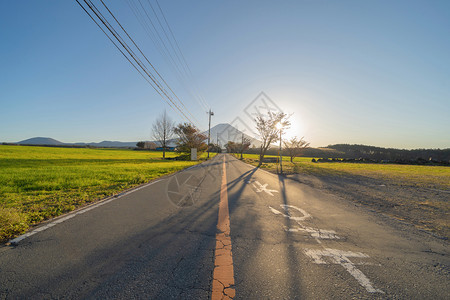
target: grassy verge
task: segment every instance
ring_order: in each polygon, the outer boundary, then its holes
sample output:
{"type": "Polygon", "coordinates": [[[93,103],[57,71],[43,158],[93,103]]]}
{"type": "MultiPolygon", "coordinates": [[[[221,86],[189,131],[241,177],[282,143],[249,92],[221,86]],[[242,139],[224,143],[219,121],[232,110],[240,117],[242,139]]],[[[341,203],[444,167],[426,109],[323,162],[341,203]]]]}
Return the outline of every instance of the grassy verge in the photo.
{"type": "MultiPolygon", "coordinates": [[[[409,165],[359,163],[315,163],[311,162],[312,158],[303,157],[295,158],[293,163],[290,162],[288,157],[283,157],[283,172],[290,174],[297,174],[297,173],[322,176],[361,176],[393,182],[400,185],[405,184],[418,187],[433,188],[445,190],[450,190],[450,168],[443,166],[431,166],[409,165]]],[[[254,154],[244,154],[244,161],[257,167],[258,163],[258,156],[254,154]]],[[[261,168],[272,172],[276,172],[278,167],[276,163],[262,163],[261,168]]]]}
{"type": "MultiPolygon", "coordinates": [[[[116,194],[121,191],[149,181],[155,178],[180,170],[198,163],[189,161],[161,160],[162,152],[156,152],[110,149],[60,148],[16,146],[10,146],[0,145],[0,241],[4,241],[25,232],[29,227],[42,221],[70,211],[99,199],[116,194]]],[[[167,152],[166,157],[176,157],[177,153],[167,152]]],[[[205,159],[206,152],[200,158],[205,159]]]]}

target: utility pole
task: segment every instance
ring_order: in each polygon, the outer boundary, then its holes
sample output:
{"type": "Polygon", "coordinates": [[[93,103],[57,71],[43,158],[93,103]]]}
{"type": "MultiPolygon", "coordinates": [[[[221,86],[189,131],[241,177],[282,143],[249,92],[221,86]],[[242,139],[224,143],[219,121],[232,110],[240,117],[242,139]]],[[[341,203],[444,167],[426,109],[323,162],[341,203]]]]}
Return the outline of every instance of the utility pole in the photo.
{"type": "Polygon", "coordinates": [[[283,173],[282,164],[282,151],[281,153],[282,149],[282,127],[280,130],[280,145],[279,149],[280,155],[280,171],[281,175],[283,173]]]}
{"type": "Polygon", "coordinates": [[[207,112],[209,116],[209,122],[208,137],[208,147],[207,151],[208,153],[207,157],[209,160],[209,154],[210,150],[209,152],[210,138],[211,120],[211,116],[215,115],[213,114],[215,113],[210,110],[212,109],[209,109],[209,112],[207,112]]]}
{"type": "Polygon", "coordinates": [[[240,158],[242,161],[243,157],[243,153],[244,139],[244,134],[242,134],[241,145],[241,154],[240,158]]]}

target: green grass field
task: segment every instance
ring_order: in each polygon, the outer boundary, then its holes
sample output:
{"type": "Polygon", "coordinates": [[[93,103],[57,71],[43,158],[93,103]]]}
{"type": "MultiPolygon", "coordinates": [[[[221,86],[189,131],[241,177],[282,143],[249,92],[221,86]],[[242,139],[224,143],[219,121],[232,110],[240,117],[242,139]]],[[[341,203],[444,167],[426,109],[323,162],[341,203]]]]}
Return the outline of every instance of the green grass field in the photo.
{"type": "MultiPolygon", "coordinates": [[[[431,166],[409,165],[361,163],[328,162],[316,163],[311,162],[312,158],[308,157],[299,157],[294,159],[294,163],[291,163],[289,157],[283,157],[283,171],[287,173],[304,173],[314,175],[334,175],[338,176],[355,175],[404,183],[420,187],[437,188],[446,190],[450,190],[450,168],[443,166],[431,166]]],[[[255,154],[244,154],[245,161],[256,166],[259,157],[255,154]]],[[[273,171],[277,169],[277,164],[273,163],[264,163],[261,168],[273,171]]]]}
{"type": "MultiPolygon", "coordinates": [[[[0,241],[8,239],[24,232],[31,226],[49,218],[57,216],[94,201],[117,193],[121,191],[149,181],[153,179],[199,163],[187,161],[162,160],[162,152],[106,149],[66,148],[15,146],[0,145],[0,241]]],[[[175,157],[178,153],[168,152],[166,157],[175,157]]],[[[206,157],[205,152],[201,158],[206,157]]]]}

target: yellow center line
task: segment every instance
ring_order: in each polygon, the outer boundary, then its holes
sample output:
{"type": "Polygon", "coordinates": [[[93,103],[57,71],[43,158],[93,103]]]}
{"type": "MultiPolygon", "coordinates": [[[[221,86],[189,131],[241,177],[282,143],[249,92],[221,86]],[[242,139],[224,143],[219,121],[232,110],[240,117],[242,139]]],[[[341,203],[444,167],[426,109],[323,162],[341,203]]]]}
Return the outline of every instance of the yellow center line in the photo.
{"type": "Polygon", "coordinates": [[[221,187],[219,208],[217,230],[216,238],[215,259],[214,267],[211,300],[221,299],[233,299],[235,295],[233,262],[230,232],[230,223],[228,203],[227,185],[225,155],[223,161],[223,171],[221,187]]]}

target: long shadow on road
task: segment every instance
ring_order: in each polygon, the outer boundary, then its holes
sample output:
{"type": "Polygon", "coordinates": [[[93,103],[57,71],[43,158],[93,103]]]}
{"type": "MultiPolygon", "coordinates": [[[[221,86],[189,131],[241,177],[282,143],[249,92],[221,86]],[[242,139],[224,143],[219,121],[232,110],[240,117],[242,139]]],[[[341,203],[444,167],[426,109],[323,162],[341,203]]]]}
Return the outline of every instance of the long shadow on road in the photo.
{"type": "MultiPolygon", "coordinates": [[[[259,169],[255,167],[250,170],[231,180],[228,184],[232,244],[235,263],[236,297],[243,298],[268,297],[267,294],[262,294],[262,290],[267,290],[272,286],[273,290],[270,295],[275,295],[280,288],[277,284],[278,280],[276,270],[270,269],[260,270],[259,274],[255,274],[256,264],[263,267],[271,264],[270,260],[283,262],[287,269],[287,275],[282,275],[289,281],[284,284],[289,287],[289,291],[285,290],[283,296],[279,293],[279,297],[287,297],[291,299],[300,298],[302,294],[299,284],[299,263],[291,233],[285,232],[285,236],[280,239],[278,235],[276,244],[272,244],[274,239],[267,240],[267,232],[263,232],[264,228],[273,228],[270,220],[264,219],[262,212],[268,208],[255,192],[249,193],[250,183],[255,180],[255,173],[259,169]],[[277,250],[287,257],[278,258],[273,256],[277,250]],[[260,278],[266,282],[257,282],[251,277],[260,278]],[[278,245],[284,245],[285,249],[281,248],[278,245]]],[[[243,168],[239,160],[229,159],[227,169],[228,174],[239,174],[243,168]]],[[[290,204],[285,190],[286,188],[283,177],[277,178],[280,184],[281,198],[280,204],[290,204]]],[[[290,228],[289,219],[285,218],[285,227],[290,228]]]]}

